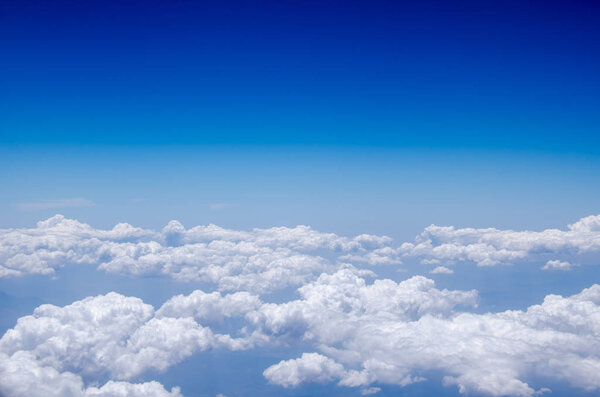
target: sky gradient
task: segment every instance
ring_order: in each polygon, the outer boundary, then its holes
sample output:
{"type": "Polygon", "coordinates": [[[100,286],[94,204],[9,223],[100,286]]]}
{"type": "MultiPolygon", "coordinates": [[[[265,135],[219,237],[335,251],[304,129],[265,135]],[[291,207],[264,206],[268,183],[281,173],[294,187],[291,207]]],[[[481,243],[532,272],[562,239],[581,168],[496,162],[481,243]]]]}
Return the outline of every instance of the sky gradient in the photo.
{"type": "Polygon", "coordinates": [[[597,93],[600,89],[598,74],[600,36],[596,21],[599,5],[588,1],[557,2],[515,1],[491,2],[380,2],[368,7],[361,2],[171,2],[159,1],[115,3],[95,2],[4,2],[1,11],[2,55],[2,142],[33,144],[57,143],[151,145],[172,144],[373,146],[377,147],[492,148],[598,153],[598,128],[597,93]]]}
{"type": "Polygon", "coordinates": [[[600,390],[600,285],[600,215],[600,3],[591,1],[201,1],[26,1],[0,2],[0,396],[110,397],[127,390],[129,397],[373,395],[380,396],[535,396],[552,390],[552,396],[592,396],[600,390]]]}

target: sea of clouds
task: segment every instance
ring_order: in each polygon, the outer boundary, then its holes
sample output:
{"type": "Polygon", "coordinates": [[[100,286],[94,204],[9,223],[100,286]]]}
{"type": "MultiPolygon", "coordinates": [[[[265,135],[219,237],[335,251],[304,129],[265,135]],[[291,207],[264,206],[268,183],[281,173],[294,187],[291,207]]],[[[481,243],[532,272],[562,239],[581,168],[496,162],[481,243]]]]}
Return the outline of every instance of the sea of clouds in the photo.
{"type": "Polygon", "coordinates": [[[56,276],[56,270],[91,265],[101,272],[132,277],[166,277],[186,283],[204,283],[211,288],[174,296],[156,308],[136,297],[111,292],[82,299],[62,307],[44,304],[22,318],[0,338],[0,394],[7,396],[182,396],[178,387],[168,390],[156,381],[136,383],[140,375],[160,373],[207,349],[243,350],[276,348],[280,346],[310,346],[300,356],[284,358],[263,370],[265,381],[290,389],[308,383],[333,383],[374,395],[385,384],[402,386],[423,381],[431,370],[443,374],[443,384],[466,394],[532,396],[550,391],[545,387],[534,389],[527,380],[550,378],[563,381],[580,390],[600,391],[600,285],[594,284],[571,296],[548,295],[540,302],[523,310],[474,313],[480,299],[478,291],[440,289],[426,276],[414,276],[398,282],[375,276],[379,266],[401,267],[404,259],[420,260],[426,272],[451,274],[453,266],[492,266],[540,262],[540,271],[577,271],[577,265],[600,252],[600,216],[588,216],[562,230],[520,231],[429,226],[414,241],[396,244],[386,236],[362,235],[347,237],[318,232],[306,226],[236,231],[212,225],[187,228],[174,220],[158,232],[121,223],[106,231],[57,215],[29,229],[0,229],[0,277],[56,276]],[[294,287],[296,296],[283,302],[269,300],[271,292],[294,287]],[[230,320],[236,327],[226,332],[215,332],[215,325],[230,320]]]}

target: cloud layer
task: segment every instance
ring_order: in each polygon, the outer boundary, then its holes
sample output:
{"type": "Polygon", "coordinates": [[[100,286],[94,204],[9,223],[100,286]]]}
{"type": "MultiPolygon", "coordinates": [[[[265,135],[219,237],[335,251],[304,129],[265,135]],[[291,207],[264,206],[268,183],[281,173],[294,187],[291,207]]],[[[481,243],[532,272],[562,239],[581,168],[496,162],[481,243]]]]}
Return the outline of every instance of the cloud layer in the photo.
{"type": "MultiPolygon", "coordinates": [[[[38,307],[31,316],[21,317],[14,328],[7,331],[0,341],[0,394],[11,396],[30,395],[40,395],[107,396],[111,395],[138,396],[150,395],[161,396],[179,396],[178,388],[168,392],[157,382],[138,384],[122,382],[148,372],[160,372],[194,354],[208,349],[219,348],[240,350],[252,347],[251,338],[233,338],[227,335],[213,333],[210,328],[202,326],[191,317],[174,315],[173,308],[177,306],[177,297],[157,314],[153,307],[134,297],[128,297],[115,293],[87,298],[64,307],[45,305],[38,307]],[[83,379],[98,380],[107,375],[112,381],[99,388],[83,386],[83,379]]],[[[201,313],[210,319],[228,315],[231,311],[228,304],[251,296],[241,295],[223,297],[215,292],[199,304],[201,313]]]]}
{"type": "Polygon", "coordinates": [[[443,384],[466,394],[531,396],[546,392],[544,380],[551,378],[591,392],[600,390],[600,285],[595,285],[569,297],[548,294],[542,303],[522,310],[477,314],[478,291],[438,289],[433,280],[418,275],[399,282],[387,279],[370,280],[375,274],[358,266],[398,264],[401,258],[417,258],[435,274],[452,274],[451,264],[468,261],[484,266],[539,260],[544,271],[571,270],[582,256],[600,251],[600,216],[583,218],[564,231],[553,229],[537,232],[523,232],[430,226],[413,242],[394,246],[388,237],[361,235],[351,238],[318,232],[305,226],[237,231],[210,225],[186,229],[174,220],[159,232],[120,223],[110,230],[101,230],[57,215],[30,229],[0,229],[0,277],[54,273],[58,267],[91,265],[110,273],[136,275],[162,275],[180,280],[211,282],[218,292],[195,291],[189,294],[174,296],[157,309],[138,298],[113,293],[86,298],[63,307],[43,305],[22,319],[0,339],[0,394],[10,396],[48,395],[97,396],[182,396],[178,388],[169,391],[157,382],[134,383],[142,376],[163,371],[206,349],[269,349],[289,346],[307,351],[298,357],[281,357],[263,371],[268,382],[290,388],[309,383],[329,383],[358,388],[366,395],[376,393],[384,383],[404,386],[441,373],[443,384]],[[266,292],[298,285],[296,299],[276,303],[267,301],[266,292]],[[212,331],[232,318],[230,335],[212,331]]]}
{"type": "Polygon", "coordinates": [[[213,283],[221,290],[245,290],[262,292],[284,288],[290,285],[299,285],[325,271],[335,270],[339,266],[338,257],[351,254],[356,261],[369,262],[372,251],[390,242],[390,238],[367,235],[362,235],[350,238],[315,231],[305,225],[292,228],[280,227],[268,229],[255,229],[249,232],[224,229],[214,225],[202,226],[186,229],[178,222],[172,221],[159,232],[134,227],[128,224],[118,224],[111,230],[99,230],[82,223],[58,215],[39,223],[35,229],[0,229],[0,277],[19,276],[27,274],[55,274],[55,269],[63,266],[91,264],[106,272],[139,276],[146,275],[162,275],[185,281],[201,281],[213,283]]]}
{"type": "Polygon", "coordinates": [[[600,216],[590,216],[568,226],[568,230],[548,229],[540,232],[444,227],[431,225],[412,242],[394,246],[390,238],[383,236],[361,235],[350,238],[316,231],[307,226],[281,227],[243,231],[225,229],[214,225],[201,226],[185,229],[178,221],[172,221],[160,231],[137,228],[125,223],[118,224],[111,230],[95,229],[88,225],[57,215],[28,229],[0,229],[0,277],[11,277],[32,274],[52,275],[58,267],[73,265],[92,265],[105,272],[138,276],[161,275],[184,281],[199,281],[212,283],[222,291],[238,291],[267,292],[311,281],[322,272],[333,272],[346,262],[358,266],[392,265],[401,263],[401,258],[417,258],[424,264],[435,268],[432,273],[451,273],[447,266],[460,262],[472,262],[480,266],[490,266],[528,261],[539,261],[544,270],[570,270],[581,257],[600,254],[600,216]]]}
{"type": "Polygon", "coordinates": [[[600,252],[600,215],[586,217],[573,224],[568,226],[568,230],[548,229],[540,232],[532,231],[523,231],[501,230],[490,228],[484,229],[444,227],[433,225],[426,228],[416,239],[415,243],[403,243],[397,251],[404,256],[420,258],[424,263],[431,264],[463,262],[473,262],[480,266],[491,266],[505,264],[511,264],[522,261],[554,261],[577,257],[581,255],[600,252]]]}
{"type": "Polygon", "coordinates": [[[264,302],[256,295],[244,291],[225,295],[218,292],[207,293],[200,290],[172,297],[157,310],[137,298],[113,293],[87,298],[64,307],[42,305],[30,316],[23,317],[0,340],[0,393],[9,396],[34,395],[35,385],[47,395],[136,395],[179,396],[179,389],[168,391],[156,382],[137,384],[128,382],[144,374],[163,371],[192,355],[214,348],[237,350],[254,348],[269,349],[280,346],[312,346],[312,350],[297,358],[284,359],[265,369],[264,376],[269,382],[286,387],[296,387],[306,383],[335,383],[345,387],[357,387],[367,394],[376,392],[381,384],[405,385],[425,380],[432,371],[443,375],[443,385],[457,387],[463,393],[496,396],[504,395],[529,396],[545,391],[543,384],[535,388],[528,383],[529,378],[563,380],[580,389],[591,391],[600,389],[600,288],[598,284],[570,297],[548,295],[542,304],[520,311],[478,314],[471,312],[479,300],[477,291],[437,289],[433,281],[418,275],[398,283],[384,278],[368,283],[357,269],[348,268],[325,274],[299,288],[300,299],[280,303],[264,302]],[[203,324],[217,323],[234,317],[240,322],[235,336],[216,333],[203,324]],[[111,381],[98,388],[95,382],[106,377],[111,381]]]}
{"type": "Polygon", "coordinates": [[[462,393],[498,396],[502,395],[531,396],[544,390],[536,390],[525,382],[531,376],[564,380],[576,387],[590,391],[600,389],[600,286],[596,285],[568,298],[549,294],[542,304],[529,307],[526,311],[509,311],[497,313],[478,314],[455,310],[461,306],[476,305],[477,297],[476,291],[447,291],[434,288],[433,281],[418,276],[397,284],[390,280],[378,280],[368,286],[364,280],[348,271],[341,271],[333,275],[323,275],[315,282],[300,288],[302,299],[278,305],[266,304],[251,317],[267,335],[311,341],[322,354],[305,354],[299,358],[280,362],[267,369],[264,374],[269,381],[288,387],[308,382],[325,382],[333,380],[344,386],[364,387],[376,383],[405,385],[422,380],[430,370],[444,373],[444,385],[457,385],[462,393]]]}

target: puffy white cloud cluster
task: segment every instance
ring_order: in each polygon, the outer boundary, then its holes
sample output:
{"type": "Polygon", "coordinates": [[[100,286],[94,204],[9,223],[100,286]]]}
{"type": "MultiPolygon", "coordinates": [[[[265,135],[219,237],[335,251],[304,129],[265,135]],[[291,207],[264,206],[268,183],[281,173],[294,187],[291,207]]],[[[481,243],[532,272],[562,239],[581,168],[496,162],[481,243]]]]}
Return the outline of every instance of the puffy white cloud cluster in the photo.
{"type": "Polygon", "coordinates": [[[360,235],[353,238],[341,237],[331,233],[320,233],[306,226],[292,228],[280,227],[247,231],[230,230],[211,225],[185,229],[178,221],[172,221],[160,232],[138,228],[122,223],[117,225],[111,230],[99,230],[82,223],[57,215],[30,229],[0,229],[0,277],[17,276],[28,274],[53,274],[56,268],[74,264],[92,264],[105,271],[118,274],[145,275],[166,275],[180,280],[212,282],[222,290],[246,290],[262,292],[301,284],[323,272],[337,269],[339,260],[373,264],[391,263],[395,260],[385,248],[390,242],[390,238],[368,235],[360,235]],[[386,258],[379,257],[385,253],[386,258]]]}
{"type": "Polygon", "coordinates": [[[399,283],[388,280],[376,280],[371,286],[350,271],[341,271],[332,275],[323,275],[315,282],[300,288],[302,299],[281,304],[264,304],[259,310],[247,316],[270,338],[294,339],[312,343],[321,353],[304,354],[301,358],[279,362],[265,370],[264,375],[270,382],[289,387],[306,382],[336,381],[342,386],[365,387],[376,382],[403,385],[422,380],[431,371],[442,372],[445,385],[457,385],[461,392],[497,396],[504,395],[531,396],[547,389],[536,390],[525,382],[530,377],[561,379],[585,390],[600,390],[600,286],[596,285],[568,298],[549,294],[541,305],[530,306],[528,310],[481,314],[458,310],[457,306],[474,306],[477,301],[476,291],[452,291],[435,289],[433,281],[418,276],[399,283]]]}
{"type": "Polygon", "coordinates": [[[318,279],[299,288],[300,298],[282,303],[263,302],[258,296],[243,291],[228,295],[199,291],[172,297],[157,310],[137,298],[112,293],[85,299],[64,307],[42,305],[30,316],[23,317],[0,340],[0,394],[9,396],[46,395],[100,396],[105,395],[136,396],[140,395],[179,396],[177,387],[169,392],[156,382],[136,384],[128,382],[144,373],[162,371],[196,353],[212,348],[239,350],[259,346],[264,349],[283,345],[310,346],[316,351],[274,364],[263,372],[269,382],[287,387],[313,382],[322,383],[335,382],[344,387],[359,387],[364,394],[376,393],[380,384],[406,385],[424,380],[431,372],[442,373],[444,385],[454,385],[465,394],[531,396],[547,391],[527,384],[531,378],[562,380],[585,390],[600,390],[600,284],[569,297],[548,295],[542,304],[520,311],[478,314],[470,310],[478,304],[478,291],[437,289],[432,280],[417,275],[399,283],[383,278],[368,283],[355,268],[346,268],[331,274],[321,274],[318,279]],[[239,337],[215,333],[200,323],[220,322],[228,318],[236,318],[239,337]],[[88,382],[106,377],[112,380],[100,387],[88,382]]]}
{"type": "Polygon", "coordinates": [[[565,261],[555,260],[549,260],[545,265],[540,268],[543,270],[562,270],[564,271],[571,270],[574,265],[570,263],[565,261]]]}
{"type": "Polygon", "coordinates": [[[444,266],[437,266],[437,267],[433,269],[428,273],[433,274],[453,274],[454,272],[453,270],[448,268],[444,266]]]}
{"type": "Polygon", "coordinates": [[[7,397],[61,397],[65,396],[74,397],[182,397],[180,389],[176,387],[169,392],[159,383],[155,381],[136,384],[122,381],[108,381],[101,387],[85,387],[81,376],[68,372],[60,372],[52,366],[43,366],[31,352],[20,351],[10,356],[4,353],[0,353],[0,393],[7,397]]]}
{"type": "MultiPolygon", "coordinates": [[[[0,229],[0,277],[19,276],[27,274],[54,274],[56,268],[68,265],[91,264],[104,271],[116,274],[143,275],[162,275],[181,280],[214,283],[220,290],[231,291],[246,290],[254,292],[266,292],[312,281],[320,273],[336,271],[340,264],[373,265],[400,264],[402,257],[417,257],[426,265],[449,265],[459,262],[474,262],[481,267],[532,260],[538,260],[548,264],[543,268],[568,270],[572,267],[564,264],[579,262],[575,259],[580,255],[600,252],[600,216],[588,216],[569,226],[568,230],[520,231],[429,226],[416,238],[415,242],[393,246],[390,238],[384,236],[362,235],[351,238],[316,231],[307,226],[283,227],[245,231],[230,230],[211,225],[185,229],[178,221],[172,221],[160,231],[137,228],[125,223],[118,224],[112,230],[99,230],[82,223],[57,215],[29,229],[0,229]]],[[[436,273],[445,272],[439,266],[436,273]]]]}
{"type": "Polygon", "coordinates": [[[43,304],[0,338],[0,396],[181,396],[179,388],[168,391],[158,382],[130,383],[141,375],[164,370],[201,351],[213,348],[236,350],[285,345],[311,347],[311,352],[276,363],[263,372],[269,382],[292,388],[308,382],[334,382],[345,387],[359,387],[365,395],[376,393],[382,384],[409,385],[441,372],[444,384],[466,394],[532,396],[548,390],[536,385],[546,378],[565,381],[583,390],[600,391],[600,285],[595,285],[571,297],[548,295],[542,304],[523,310],[479,314],[472,312],[478,301],[478,292],[438,289],[432,280],[418,275],[400,282],[384,279],[365,281],[374,274],[345,263],[372,265],[398,263],[400,256],[415,257],[433,268],[431,274],[451,274],[453,270],[441,265],[468,260],[483,266],[527,260],[543,260],[543,270],[568,270],[577,262],[570,258],[600,251],[600,216],[585,217],[564,231],[552,229],[539,232],[523,232],[430,226],[415,241],[393,248],[388,237],[361,235],[351,238],[317,232],[305,226],[237,231],[210,225],[187,229],[173,220],[160,232],[119,224],[111,230],[98,230],[79,222],[56,216],[40,223],[33,229],[0,229],[0,277],[35,273],[52,275],[58,266],[91,264],[107,272],[138,275],[163,275],[182,280],[211,282],[222,291],[236,291],[230,294],[199,291],[172,297],[157,310],[139,299],[113,293],[84,299],[64,307],[43,304]],[[258,294],[297,284],[300,298],[281,303],[266,302],[258,294]],[[235,337],[214,332],[209,326],[221,324],[228,319],[236,319],[226,325],[240,328],[235,337]],[[96,383],[110,378],[103,386],[96,383]]]}
{"type": "MultiPolygon", "coordinates": [[[[163,371],[195,353],[212,348],[245,349],[253,346],[250,338],[233,338],[228,335],[215,334],[209,328],[201,326],[189,315],[180,316],[173,313],[177,298],[157,313],[153,307],[134,297],[126,297],[114,292],[99,296],[87,298],[64,307],[45,305],[38,307],[32,315],[20,318],[14,328],[7,331],[0,340],[0,394],[10,396],[177,396],[181,393],[176,388],[169,392],[156,382],[137,384],[113,380],[127,380],[149,371],[163,371]],[[98,380],[107,375],[112,380],[101,387],[84,387],[84,379],[98,380]]],[[[227,304],[240,300],[238,296],[221,296],[217,293],[207,294],[209,302],[201,314],[209,318],[227,316],[231,311],[227,304]]]]}
{"type": "Polygon", "coordinates": [[[346,372],[342,365],[329,358],[317,353],[304,353],[300,358],[284,361],[270,367],[264,371],[264,375],[270,382],[287,387],[297,386],[305,382],[327,383],[335,379],[342,378],[346,372]]]}
{"type": "Polygon", "coordinates": [[[241,316],[260,307],[262,303],[258,297],[247,292],[238,292],[224,296],[217,292],[207,293],[201,290],[197,290],[186,296],[178,295],[173,297],[163,304],[156,314],[157,317],[192,317],[201,320],[211,322],[219,322],[226,318],[237,316],[241,316]]]}
{"type": "MultiPolygon", "coordinates": [[[[501,264],[507,264],[527,260],[557,261],[561,259],[574,257],[584,254],[600,252],[600,215],[586,217],[573,224],[568,226],[568,230],[549,229],[538,232],[534,231],[522,231],[500,230],[492,228],[485,229],[444,227],[433,225],[429,226],[417,237],[415,243],[403,243],[395,253],[405,256],[418,257],[426,264],[437,264],[441,263],[452,264],[456,262],[474,262],[480,266],[491,266],[501,264]]],[[[568,270],[566,266],[562,266],[562,270],[568,270]]]]}

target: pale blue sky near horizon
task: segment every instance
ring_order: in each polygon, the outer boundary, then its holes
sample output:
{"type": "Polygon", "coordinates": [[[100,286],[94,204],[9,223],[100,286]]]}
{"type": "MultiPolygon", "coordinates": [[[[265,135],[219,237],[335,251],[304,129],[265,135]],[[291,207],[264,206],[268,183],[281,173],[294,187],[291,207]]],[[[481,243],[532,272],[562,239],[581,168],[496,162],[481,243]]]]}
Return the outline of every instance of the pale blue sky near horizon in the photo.
{"type": "Polygon", "coordinates": [[[410,239],[424,227],[431,224],[523,230],[528,229],[562,228],[584,216],[597,213],[600,190],[597,177],[600,172],[600,158],[593,155],[536,151],[455,149],[397,148],[249,146],[104,146],[58,145],[48,146],[12,145],[2,147],[0,180],[5,190],[1,197],[0,227],[24,227],[59,213],[102,228],[109,228],[122,221],[138,226],[158,229],[174,218],[187,226],[212,223],[225,227],[240,229],[307,224],[319,230],[346,235],[365,233],[385,234],[397,239],[410,239]]]}

